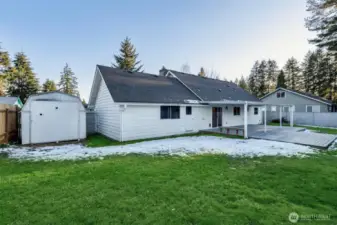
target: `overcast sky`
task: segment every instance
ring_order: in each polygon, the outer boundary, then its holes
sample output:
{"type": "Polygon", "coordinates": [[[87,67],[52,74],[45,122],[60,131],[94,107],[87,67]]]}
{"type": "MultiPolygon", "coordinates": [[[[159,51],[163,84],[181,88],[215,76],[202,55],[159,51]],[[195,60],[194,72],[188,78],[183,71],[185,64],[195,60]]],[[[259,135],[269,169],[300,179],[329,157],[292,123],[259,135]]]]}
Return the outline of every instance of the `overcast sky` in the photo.
{"type": "Polygon", "coordinates": [[[278,62],[279,66],[283,66],[286,60],[292,56],[299,60],[303,59],[305,53],[314,47],[306,41],[315,35],[304,28],[304,19],[307,15],[305,0],[284,0],[280,1],[268,0],[172,0],[168,1],[150,0],[135,1],[128,0],[100,1],[60,0],[56,1],[34,0],[12,0],[1,2],[0,39],[3,48],[9,51],[11,55],[19,51],[24,51],[30,59],[41,84],[48,78],[58,81],[61,72],[66,62],[70,65],[78,78],[81,97],[88,98],[96,64],[110,65],[113,59],[113,54],[118,52],[121,40],[129,36],[136,47],[146,72],[156,74],[163,65],[168,68],[179,70],[183,63],[189,63],[192,73],[197,73],[202,65],[205,69],[213,69],[230,81],[242,75],[247,76],[255,60],[274,59],[278,62]]]}

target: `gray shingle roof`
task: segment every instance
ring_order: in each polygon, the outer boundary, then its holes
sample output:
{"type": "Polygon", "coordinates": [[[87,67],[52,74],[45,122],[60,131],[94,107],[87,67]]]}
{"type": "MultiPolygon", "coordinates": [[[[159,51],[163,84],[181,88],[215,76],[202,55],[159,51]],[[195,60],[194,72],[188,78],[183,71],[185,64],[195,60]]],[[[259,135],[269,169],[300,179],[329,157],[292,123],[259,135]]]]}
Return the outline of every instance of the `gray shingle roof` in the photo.
{"type": "Polygon", "coordinates": [[[235,100],[248,101],[255,101],[260,102],[260,100],[246,91],[239,87],[234,83],[220,80],[203,77],[198,76],[190,74],[183,73],[171,70],[170,71],[175,75],[194,92],[205,101],[213,101],[232,100],[237,101],[235,100]]]}
{"type": "Polygon", "coordinates": [[[151,103],[185,103],[184,100],[200,100],[195,95],[180,83],[177,79],[173,78],[142,73],[135,72],[131,73],[126,71],[105,66],[97,65],[98,68],[101,73],[106,84],[115,102],[128,102],[151,103]]]}
{"type": "Polygon", "coordinates": [[[304,95],[310,98],[311,98],[324,102],[328,104],[332,104],[333,102],[329,100],[323,98],[312,94],[310,93],[303,92],[290,89],[287,89],[294,92],[295,92],[299,94],[304,95]]]}
{"type": "Polygon", "coordinates": [[[15,104],[18,98],[19,97],[0,97],[0,104],[4,104],[13,105],[15,104]]]}

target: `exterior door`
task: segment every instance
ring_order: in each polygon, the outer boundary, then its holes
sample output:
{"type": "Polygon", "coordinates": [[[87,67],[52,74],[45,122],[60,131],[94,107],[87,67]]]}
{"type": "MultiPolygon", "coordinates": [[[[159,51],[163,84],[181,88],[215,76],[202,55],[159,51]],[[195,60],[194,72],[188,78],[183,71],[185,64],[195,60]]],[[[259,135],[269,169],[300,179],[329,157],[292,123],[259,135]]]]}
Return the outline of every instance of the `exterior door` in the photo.
{"type": "Polygon", "coordinates": [[[221,127],[222,125],[222,107],[213,107],[212,110],[212,127],[221,127]]]}

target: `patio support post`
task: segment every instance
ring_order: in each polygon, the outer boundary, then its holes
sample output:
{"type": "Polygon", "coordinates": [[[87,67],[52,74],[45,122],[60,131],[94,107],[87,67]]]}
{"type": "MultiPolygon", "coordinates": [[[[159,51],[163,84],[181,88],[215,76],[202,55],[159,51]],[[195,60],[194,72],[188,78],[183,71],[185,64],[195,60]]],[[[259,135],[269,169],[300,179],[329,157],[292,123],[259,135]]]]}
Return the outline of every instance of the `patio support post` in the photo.
{"type": "Polygon", "coordinates": [[[280,118],[280,127],[282,127],[282,106],[278,107],[280,108],[279,114],[280,118]]]}
{"type": "Polygon", "coordinates": [[[290,115],[290,126],[293,127],[294,112],[294,107],[293,104],[290,108],[290,112],[291,110],[290,115]]]}
{"type": "Polygon", "coordinates": [[[249,110],[247,110],[248,108],[248,104],[246,101],[244,104],[244,138],[247,139],[248,137],[248,117],[247,113],[248,115],[247,111],[249,110]]]}
{"type": "Polygon", "coordinates": [[[267,107],[265,104],[264,109],[264,131],[266,134],[267,128],[267,107]]]}

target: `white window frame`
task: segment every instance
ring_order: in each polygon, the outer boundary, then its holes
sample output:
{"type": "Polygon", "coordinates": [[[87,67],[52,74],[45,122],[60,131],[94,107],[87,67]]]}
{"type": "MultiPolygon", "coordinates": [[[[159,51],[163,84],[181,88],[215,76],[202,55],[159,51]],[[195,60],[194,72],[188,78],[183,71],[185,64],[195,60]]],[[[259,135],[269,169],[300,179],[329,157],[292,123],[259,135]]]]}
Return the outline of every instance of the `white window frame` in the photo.
{"type": "Polygon", "coordinates": [[[285,100],[286,96],[286,92],[284,91],[280,91],[276,92],[276,96],[279,100],[279,98],[284,98],[285,100]],[[280,93],[280,97],[277,96],[278,93],[280,93]],[[284,97],[281,96],[282,93],[284,93],[284,97]]]}
{"type": "Polygon", "coordinates": [[[315,113],[320,112],[320,107],[321,109],[320,105],[306,105],[306,112],[308,112],[308,106],[311,107],[312,107],[312,112],[315,113]],[[319,110],[316,110],[317,109],[319,110]]]}
{"type": "Polygon", "coordinates": [[[276,112],[277,110],[277,106],[271,106],[271,110],[272,112],[276,112]]]}

